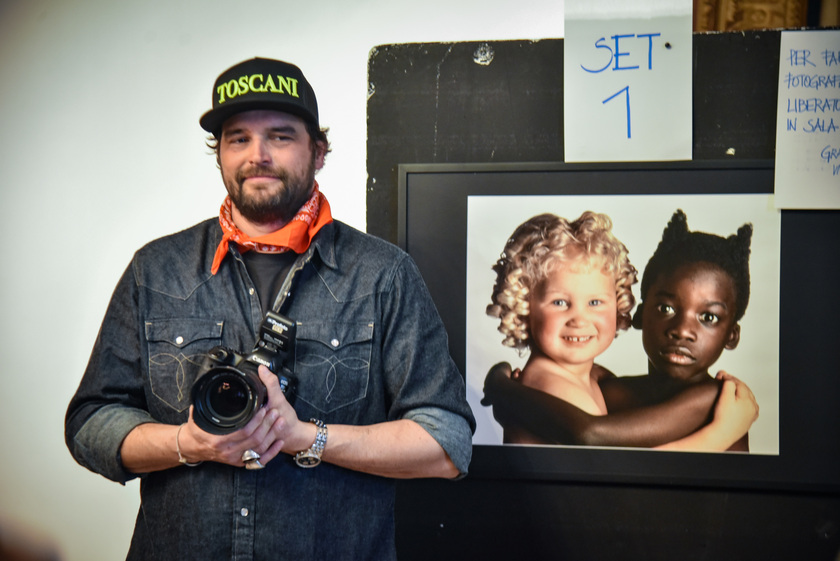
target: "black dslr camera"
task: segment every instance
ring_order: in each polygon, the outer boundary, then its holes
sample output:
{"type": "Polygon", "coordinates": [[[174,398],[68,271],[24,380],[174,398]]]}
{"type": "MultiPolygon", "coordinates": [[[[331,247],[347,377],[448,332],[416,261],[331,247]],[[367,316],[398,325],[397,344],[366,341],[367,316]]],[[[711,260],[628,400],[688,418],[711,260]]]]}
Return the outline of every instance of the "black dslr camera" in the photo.
{"type": "Polygon", "coordinates": [[[243,355],[222,346],[217,346],[210,350],[204,359],[198,376],[192,388],[193,416],[197,425],[206,432],[219,435],[228,434],[242,428],[267,401],[267,390],[258,375],[258,365],[263,364],[278,376],[281,389],[287,397],[291,397],[292,381],[291,372],[286,366],[294,351],[296,327],[293,321],[281,315],[269,311],[263,321],[255,347],[249,354],[243,355]]]}

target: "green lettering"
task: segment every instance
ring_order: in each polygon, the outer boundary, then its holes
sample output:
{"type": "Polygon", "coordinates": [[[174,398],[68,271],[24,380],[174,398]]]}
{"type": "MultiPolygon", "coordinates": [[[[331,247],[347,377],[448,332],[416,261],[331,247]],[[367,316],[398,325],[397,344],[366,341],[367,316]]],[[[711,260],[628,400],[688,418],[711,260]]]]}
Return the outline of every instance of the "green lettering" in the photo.
{"type": "Polygon", "coordinates": [[[278,93],[278,91],[276,87],[272,78],[272,75],[268,75],[266,83],[264,87],[264,89],[272,92],[273,93],[278,93]]]}
{"type": "Polygon", "coordinates": [[[218,103],[221,104],[225,102],[225,87],[223,83],[222,85],[218,86],[217,90],[216,90],[219,95],[219,98],[218,103]]]}
{"type": "Polygon", "coordinates": [[[277,77],[280,85],[280,94],[284,88],[287,93],[294,97],[298,97],[297,88],[297,80],[292,78],[283,77],[278,75],[277,77]]]}
{"type": "Polygon", "coordinates": [[[263,80],[263,74],[255,74],[250,76],[249,82],[248,84],[251,91],[258,92],[264,92],[265,90],[264,86],[258,86],[260,87],[255,86],[255,79],[263,80]]]}
{"type": "Polygon", "coordinates": [[[239,95],[238,84],[236,80],[231,80],[225,84],[226,89],[227,97],[231,99],[239,95]]]}
{"type": "Polygon", "coordinates": [[[239,78],[239,95],[243,95],[249,93],[249,85],[247,76],[243,76],[239,78]]]}

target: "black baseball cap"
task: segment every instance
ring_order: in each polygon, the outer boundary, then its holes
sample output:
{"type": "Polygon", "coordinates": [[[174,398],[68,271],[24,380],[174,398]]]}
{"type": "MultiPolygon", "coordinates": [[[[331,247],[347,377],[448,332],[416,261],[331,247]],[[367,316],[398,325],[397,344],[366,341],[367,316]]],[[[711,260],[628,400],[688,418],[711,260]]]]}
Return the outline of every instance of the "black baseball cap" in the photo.
{"type": "Polygon", "coordinates": [[[220,134],[222,125],[227,119],[237,113],[260,109],[281,111],[296,115],[319,127],[317,101],[314,91],[299,68],[293,64],[278,60],[259,58],[254,58],[237,64],[225,71],[216,79],[212,95],[212,108],[201,117],[199,122],[202,128],[216,136],[220,134]]]}

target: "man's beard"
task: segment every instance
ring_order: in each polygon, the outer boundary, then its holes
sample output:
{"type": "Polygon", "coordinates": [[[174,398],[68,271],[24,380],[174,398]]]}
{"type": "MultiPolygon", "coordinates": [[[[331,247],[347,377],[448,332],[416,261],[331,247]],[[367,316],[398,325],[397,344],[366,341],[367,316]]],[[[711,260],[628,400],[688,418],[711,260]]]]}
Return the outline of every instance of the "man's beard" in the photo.
{"type": "Polygon", "coordinates": [[[232,181],[223,176],[224,182],[233,204],[242,216],[249,221],[256,224],[268,224],[279,222],[288,223],[311,196],[315,173],[315,160],[314,155],[304,174],[293,176],[287,169],[279,167],[275,168],[260,166],[238,171],[232,181]],[[246,179],[253,176],[274,177],[282,182],[282,187],[273,191],[270,195],[260,191],[257,196],[246,194],[243,183],[246,179]]]}

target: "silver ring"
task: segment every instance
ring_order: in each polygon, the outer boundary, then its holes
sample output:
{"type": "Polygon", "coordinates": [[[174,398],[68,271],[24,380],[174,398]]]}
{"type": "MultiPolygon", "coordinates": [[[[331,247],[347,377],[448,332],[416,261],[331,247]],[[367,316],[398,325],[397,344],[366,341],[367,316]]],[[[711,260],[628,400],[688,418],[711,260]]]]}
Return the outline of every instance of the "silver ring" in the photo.
{"type": "Polygon", "coordinates": [[[251,459],[253,460],[246,461],[245,464],[245,468],[249,470],[257,470],[262,469],[266,466],[260,463],[259,459],[251,459]]]}
{"type": "Polygon", "coordinates": [[[260,454],[251,449],[249,449],[244,451],[241,458],[243,462],[247,463],[253,461],[259,460],[260,454]]]}

